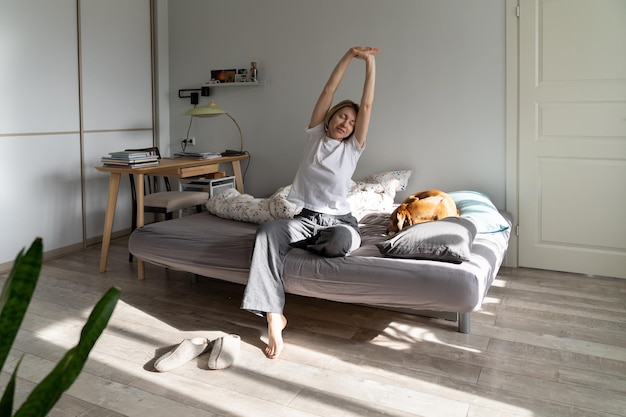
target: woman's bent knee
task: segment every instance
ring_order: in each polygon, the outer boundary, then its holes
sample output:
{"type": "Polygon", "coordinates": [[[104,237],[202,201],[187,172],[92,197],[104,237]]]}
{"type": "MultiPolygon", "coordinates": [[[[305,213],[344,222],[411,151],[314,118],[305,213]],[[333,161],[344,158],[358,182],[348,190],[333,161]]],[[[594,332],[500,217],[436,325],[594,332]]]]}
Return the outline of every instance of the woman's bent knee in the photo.
{"type": "Polygon", "coordinates": [[[320,232],[318,240],[310,249],[326,257],[339,257],[348,255],[352,251],[359,247],[361,242],[359,234],[350,226],[341,225],[325,229],[320,232]]]}

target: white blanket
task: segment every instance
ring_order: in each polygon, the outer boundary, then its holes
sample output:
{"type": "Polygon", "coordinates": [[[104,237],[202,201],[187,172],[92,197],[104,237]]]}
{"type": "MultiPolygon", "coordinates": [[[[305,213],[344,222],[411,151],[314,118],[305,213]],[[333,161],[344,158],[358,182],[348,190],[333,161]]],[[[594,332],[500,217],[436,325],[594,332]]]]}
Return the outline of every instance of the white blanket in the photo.
{"type": "MultiPolygon", "coordinates": [[[[206,206],[209,212],[219,217],[258,224],[282,218],[293,218],[300,210],[286,198],[292,185],[288,185],[278,189],[270,198],[256,198],[248,194],[242,194],[234,189],[229,189],[208,200],[206,206]]],[[[392,212],[396,192],[404,190],[412,171],[392,171],[373,175],[352,183],[349,190],[348,199],[353,215],[359,220],[368,213],[385,211],[392,212]]]]}

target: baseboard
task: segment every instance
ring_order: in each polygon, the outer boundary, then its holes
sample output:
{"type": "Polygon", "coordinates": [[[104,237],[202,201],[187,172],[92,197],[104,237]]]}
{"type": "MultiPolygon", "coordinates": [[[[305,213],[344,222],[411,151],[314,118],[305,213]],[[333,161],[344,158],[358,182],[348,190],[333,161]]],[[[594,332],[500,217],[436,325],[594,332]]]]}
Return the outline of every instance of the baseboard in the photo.
{"type": "MultiPolygon", "coordinates": [[[[79,243],[43,252],[43,257],[44,262],[82,251],[91,246],[102,244],[102,236],[98,236],[86,240],[85,245],[79,243]]],[[[121,230],[112,233],[112,239],[128,236],[131,232],[130,228],[121,230]]],[[[12,268],[15,261],[9,261],[11,262],[0,263],[0,273],[9,272],[12,268]]]]}

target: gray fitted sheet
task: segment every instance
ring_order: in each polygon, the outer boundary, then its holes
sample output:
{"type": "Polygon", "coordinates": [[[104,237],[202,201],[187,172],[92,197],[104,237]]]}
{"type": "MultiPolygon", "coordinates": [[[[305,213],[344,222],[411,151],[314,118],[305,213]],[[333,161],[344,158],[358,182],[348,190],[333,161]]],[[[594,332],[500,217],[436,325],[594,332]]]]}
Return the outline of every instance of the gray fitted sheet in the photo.
{"type": "MultiPolygon", "coordinates": [[[[467,313],[479,308],[502,263],[508,244],[510,230],[489,234],[477,234],[472,247],[470,260],[459,264],[422,260],[387,258],[381,255],[374,243],[387,239],[384,235],[389,213],[376,213],[365,216],[361,221],[362,246],[349,256],[341,258],[324,258],[300,249],[292,249],[287,256],[284,270],[285,286],[288,293],[336,301],[397,309],[419,311],[423,310],[467,313]]],[[[250,255],[257,225],[224,219],[205,212],[172,220],[147,225],[134,231],[129,240],[129,250],[135,256],[151,264],[242,284],[247,282],[250,255]]],[[[510,215],[503,213],[509,221],[510,215]]]]}

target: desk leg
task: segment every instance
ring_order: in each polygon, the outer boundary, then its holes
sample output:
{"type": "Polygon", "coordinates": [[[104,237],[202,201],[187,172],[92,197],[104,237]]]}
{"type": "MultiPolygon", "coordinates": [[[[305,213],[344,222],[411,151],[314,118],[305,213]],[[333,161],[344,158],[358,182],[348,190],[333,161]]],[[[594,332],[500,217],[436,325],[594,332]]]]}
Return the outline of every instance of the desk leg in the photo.
{"type": "Polygon", "coordinates": [[[144,280],[145,278],[145,262],[139,259],[138,260],[138,279],[140,280],[144,280]]]}
{"type": "Polygon", "coordinates": [[[105,220],[102,243],[100,264],[99,271],[101,272],[105,272],[108,259],[108,252],[109,250],[117,199],[119,189],[121,174],[119,173],[110,173],[107,207],[105,215],[105,220]]]}
{"type": "Polygon", "coordinates": [[[136,218],[136,225],[138,228],[144,226],[144,194],[145,190],[144,179],[144,173],[140,173],[136,175],[136,182],[135,180],[136,188],[137,209],[136,218]]]}
{"type": "MultiPolygon", "coordinates": [[[[138,228],[144,226],[145,219],[144,218],[144,174],[140,173],[136,175],[136,187],[137,205],[136,224],[138,228]]],[[[138,267],[138,279],[143,280],[145,276],[145,267],[144,263],[141,259],[137,259],[138,267]]]]}
{"type": "Polygon", "coordinates": [[[236,186],[237,191],[239,191],[242,195],[244,192],[244,187],[242,174],[240,162],[239,160],[234,160],[236,161],[232,161],[233,172],[235,176],[236,186]]]}

